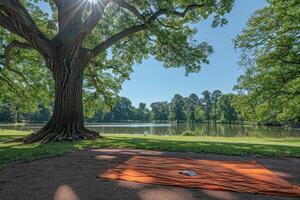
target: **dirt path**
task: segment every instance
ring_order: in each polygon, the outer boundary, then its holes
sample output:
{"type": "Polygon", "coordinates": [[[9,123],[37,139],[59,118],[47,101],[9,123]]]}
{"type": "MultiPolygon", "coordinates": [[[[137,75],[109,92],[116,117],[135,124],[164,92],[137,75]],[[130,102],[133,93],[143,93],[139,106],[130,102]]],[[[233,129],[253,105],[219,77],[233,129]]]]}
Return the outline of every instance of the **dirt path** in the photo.
{"type": "Polygon", "coordinates": [[[118,149],[94,149],[71,153],[65,156],[53,158],[44,159],[28,163],[18,164],[13,164],[0,170],[0,200],[35,200],[60,199],[60,191],[64,191],[70,198],[84,200],[133,200],[137,199],[142,200],[190,200],[201,199],[201,200],[216,199],[224,200],[231,199],[239,199],[243,200],[262,199],[268,200],[279,199],[297,199],[295,198],[290,198],[229,192],[223,192],[194,189],[189,189],[167,186],[163,186],[142,184],[123,181],[113,181],[96,178],[96,175],[104,172],[111,167],[113,167],[127,160],[135,155],[151,155],[190,158],[220,160],[249,161],[254,160],[277,173],[280,176],[295,184],[300,185],[300,159],[279,159],[246,157],[228,156],[193,153],[181,153],[118,149]]]}

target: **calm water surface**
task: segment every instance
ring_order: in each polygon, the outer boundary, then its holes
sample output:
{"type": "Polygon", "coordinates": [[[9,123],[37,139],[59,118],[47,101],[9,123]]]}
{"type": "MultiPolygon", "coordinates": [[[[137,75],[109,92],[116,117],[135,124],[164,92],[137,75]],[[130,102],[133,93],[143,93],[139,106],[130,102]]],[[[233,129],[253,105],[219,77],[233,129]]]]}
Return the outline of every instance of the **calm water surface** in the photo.
{"type": "MultiPolygon", "coordinates": [[[[164,135],[182,135],[183,133],[190,132],[200,136],[213,136],[236,137],[274,137],[278,138],[291,137],[300,137],[300,129],[288,129],[280,127],[253,126],[251,125],[227,125],[219,124],[215,125],[209,124],[179,124],[157,123],[101,123],[99,124],[87,124],[88,128],[95,130],[101,133],[116,134],[129,134],[164,135]]],[[[11,129],[31,131],[37,130],[43,126],[43,124],[28,124],[24,125],[0,125],[0,129],[11,129]]]]}

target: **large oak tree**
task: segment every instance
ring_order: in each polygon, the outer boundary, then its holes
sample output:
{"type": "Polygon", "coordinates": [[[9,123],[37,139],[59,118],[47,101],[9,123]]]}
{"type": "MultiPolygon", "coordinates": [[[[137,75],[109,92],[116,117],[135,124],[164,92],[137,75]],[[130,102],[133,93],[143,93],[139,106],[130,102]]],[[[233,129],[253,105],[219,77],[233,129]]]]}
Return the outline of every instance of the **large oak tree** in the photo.
{"type": "Polygon", "coordinates": [[[42,129],[26,138],[23,142],[42,142],[96,138],[99,134],[84,128],[83,98],[100,97],[107,102],[111,101],[119,89],[121,82],[128,78],[134,63],[138,63],[149,56],[153,56],[158,60],[163,62],[165,67],[185,67],[186,73],[199,72],[202,63],[208,63],[208,57],[213,48],[205,42],[199,42],[192,38],[196,33],[193,23],[204,20],[213,15],[212,26],[224,25],[227,21],[223,16],[232,9],[233,0],[0,0],[0,36],[3,44],[0,69],[1,90],[11,95],[11,91],[19,95],[25,102],[27,96],[30,102],[33,98],[40,99],[51,91],[55,93],[54,108],[52,117],[42,129]]]}

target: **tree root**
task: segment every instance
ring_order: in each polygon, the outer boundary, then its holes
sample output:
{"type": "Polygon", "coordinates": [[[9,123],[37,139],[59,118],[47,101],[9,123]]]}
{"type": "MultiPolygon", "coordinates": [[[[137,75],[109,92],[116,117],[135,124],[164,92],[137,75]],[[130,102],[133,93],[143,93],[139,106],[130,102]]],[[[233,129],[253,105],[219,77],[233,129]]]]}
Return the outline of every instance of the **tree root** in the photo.
{"type": "Polygon", "coordinates": [[[33,133],[30,135],[24,138],[22,142],[25,144],[34,143],[38,143],[38,142],[43,144],[51,142],[71,141],[88,140],[94,140],[101,137],[98,132],[92,131],[85,128],[72,128],[72,130],[71,131],[67,131],[63,129],[58,131],[49,130],[41,129],[40,131],[33,133]]]}

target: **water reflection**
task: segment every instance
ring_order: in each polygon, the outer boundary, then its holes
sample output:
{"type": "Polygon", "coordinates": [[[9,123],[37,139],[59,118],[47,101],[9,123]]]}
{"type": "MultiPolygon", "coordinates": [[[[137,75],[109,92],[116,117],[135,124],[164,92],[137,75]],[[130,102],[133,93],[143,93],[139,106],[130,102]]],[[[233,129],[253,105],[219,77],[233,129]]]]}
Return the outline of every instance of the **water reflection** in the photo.
{"type": "MultiPolygon", "coordinates": [[[[101,133],[116,134],[122,133],[123,134],[133,134],[156,135],[180,135],[185,134],[189,135],[206,136],[241,137],[239,136],[248,137],[274,137],[278,138],[289,137],[300,137],[300,129],[285,129],[281,127],[254,126],[250,125],[229,125],[219,124],[215,125],[211,124],[194,124],[184,123],[180,124],[154,123],[108,123],[106,124],[87,124],[88,127],[101,133]]],[[[11,129],[24,130],[31,131],[39,129],[43,124],[28,124],[24,125],[0,125],[0,129],[11,129]]]]}

